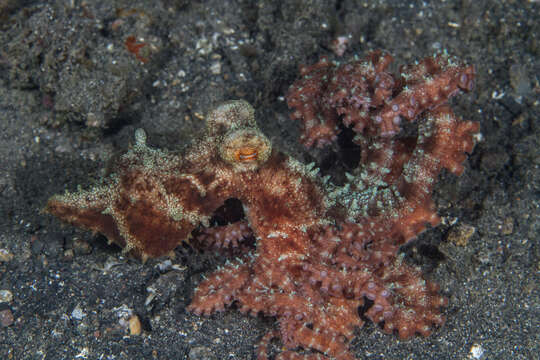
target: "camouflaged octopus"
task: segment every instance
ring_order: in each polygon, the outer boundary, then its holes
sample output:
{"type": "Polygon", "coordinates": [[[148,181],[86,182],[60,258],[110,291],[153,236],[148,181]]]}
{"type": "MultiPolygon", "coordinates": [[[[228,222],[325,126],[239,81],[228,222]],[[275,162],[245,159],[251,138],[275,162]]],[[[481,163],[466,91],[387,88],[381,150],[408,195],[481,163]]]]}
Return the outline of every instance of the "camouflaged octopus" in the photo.
{"type": "MultiPolygon", "coordinates": [[[[276,359],[355,359],[348,348],[354,329],[363,325],[358,308],[364,307],[364,317],[380,324],[385,332],[397,332],[400,338],[407,338],[417,333],[426,336],[445,321],[439,310],[447,304],[435,283],[424,279],[418,269],[406,264],[398,249],[425,229],[426,224],[436,225],[440,222],[430,197],[436,178],[443,167],[459,175],[463,170],[461,163],[474,146],[473,136],[478,130],[478,124],[457,119],[446,104],[415,109],[415,119],[419,122],[417,139],[392,138],[396,131],[370,137],[370,143],[364,150],[359,168],[347,176],[346,184],[339,186],[320,176],[312,164],[306,165],[274,148],[268,138],[258,129],[251,105],[241,100],[222,103],[206,116],[206,134],[182,156],[148,147],[143,130],[136,131],[134,146],[116,162],[114,173],[89,190],[53,196],[45,207],[48,212],[74,225],[100,233],[129,252],[144,259],[166,255],[197,230],[200,238],[219,247],[239,246],[246,237],[253,236],[256,241],[253,248],[245,247],[237,256],[200,283],[188,308],[193,313],[209,315],[234,303],[241,312],[275,317],[279,326],[265,335],[257,349],[257,359],[267,359],[271,340],[278,337],[286,349],[276,359]],[[245,220],[228,225],[206,229],[215,211],[229,199],[237,199],[243,206],[245,220]]],[[[458,68],[454,72],[453,95],[462,81],[472,81],[471,68],[458,68]]],[[[394,89],[372,110],[385,114],[385,103],[392,108],[391,97],[399,97],[394,89]]],[[[293,94],[288,97],[292,107],[301,106],[293,94]]],[[[416,88],[414,95],[432,96],[416,88]]],[[[404,96],[398,99],[401,103],[412,102],[404,96]]],[[[293,118],[303,117],[296,111],[293,118]]]]}

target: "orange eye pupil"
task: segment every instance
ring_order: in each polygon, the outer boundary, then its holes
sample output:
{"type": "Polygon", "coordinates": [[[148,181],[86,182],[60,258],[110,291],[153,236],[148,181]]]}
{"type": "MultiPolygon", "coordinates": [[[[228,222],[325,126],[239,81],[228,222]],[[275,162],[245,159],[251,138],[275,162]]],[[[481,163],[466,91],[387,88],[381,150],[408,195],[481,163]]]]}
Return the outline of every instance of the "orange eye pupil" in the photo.
{"type": "Polygon", "coordinates": [[[242,148],[237,151],[237,156],[236,156],[239,161],[249,161],[256,160],[258,155],[257,149],[253,148],[242,148]]]}

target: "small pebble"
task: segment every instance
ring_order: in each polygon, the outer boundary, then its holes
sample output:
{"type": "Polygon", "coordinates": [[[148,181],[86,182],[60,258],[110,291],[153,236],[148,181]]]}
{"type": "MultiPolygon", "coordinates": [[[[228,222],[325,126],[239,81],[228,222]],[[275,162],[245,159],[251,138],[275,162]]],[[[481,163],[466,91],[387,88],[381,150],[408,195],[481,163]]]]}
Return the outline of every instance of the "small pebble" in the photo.
{"type": "Polygon", "coordinates": [[[159,263],[158,262],[157,268],[158,266],[159,271],[163,273],[166,272],[170,270],[172,266],[172,261],[168,259],[163,261],[159,263]]]}
{"type": "Polygon", "coordinates": [[[73,259],[74,257],[74,253],[73,249],[68,249],[64,251],[64,260],[68,260],[68,261],[73,259]]]}
{"type": "Polygon", "coordinates": [[[510,84],[514,91],[514,95],[517,99],[516,100],[521,103],[521,97],[527,97],[532,95],[533,91],[531,84],[531,75],[526,67],[520,64],[515,64],[510,67],[508,72],[510,77],[510,84]]]}
{"type": "Polygon", "coordinates": [[[469,357],[471,359],[480,359],[482,358],[484,354],[484,350],[482,346],[478,344],[473,344],[473,345],[470,350],[469,357]]]}
{"type": "Polygon", "coordinates": [[[77,305],[72,312],[71,315],[72,318],[78,320],[82,320],[86,315],[83,311],[79,305],[77,305]]]}
{"type": "Polygon", "coordinates": [[[206,347],[198,347],[192,348],[189,352],[188,359],[191,360],[217,360],[216,356],[211,350],[206,347]]]}
{"type": "Polygon", "coordinates": [[[0,311],[0,326],[3,327],[7,327],[11,326],[14,322],[14,318],[12,313],[10,309],[7,309],[0,311]]]}
{"type": "Polygon", "coordinates": [[[210,72],[215,75],[219,75],[221,72],[221,63],[218,61],[217,61],[213,63],[212,64],[210,67],[210,72]]]}
{"type": "Polygon", "coordinates": [[[10,303],[13,299],[13,294],[8,290],[0,290],[0,303],[10,303]]]}
{"type": "Polygon", "coordinates": [[[12,254],[6,249],[2,249],[4,248],[0,249],[0,262],[8,262],[12,260],[13,258],[13,254],[12,254]]]}
{"type": "Polygon", "coordinates": [[[476,228],[472,226],[464,224],[460,224],[462,225],[457,225],[451,228],[446,240],[457,246],[466,246],[469,240],[475,232],[476,228]]]}
{"type": "Polygon", "coordinates": [[[134,315],[129,318],[129,327],[130,335],[140,335],[141,333],[142,328],[141,323],[137,315],[134,315]]]}

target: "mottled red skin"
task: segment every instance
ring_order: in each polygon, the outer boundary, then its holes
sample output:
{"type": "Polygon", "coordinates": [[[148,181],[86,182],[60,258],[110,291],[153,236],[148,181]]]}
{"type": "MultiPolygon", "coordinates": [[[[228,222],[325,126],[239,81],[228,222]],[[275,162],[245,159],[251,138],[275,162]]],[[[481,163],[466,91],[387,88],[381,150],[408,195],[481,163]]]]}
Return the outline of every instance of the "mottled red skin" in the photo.
{"type": "Polygon", "coordinates": [[[308,147],[315,146],[322,147],[334,141],[340,131],[339,123],[352,128],[356,133],[389,137],[396,135],[399,131],[402,118],[412,122],[425,112],[447,103],[448,99],[461,91],[471,91],[474,85],[475,70],[473,66],[466,66],[445,55],[438,55],[426,58],[416,64],[401,67],[399,76],[386,71],[393,58],[389,54],[378,50],[369,53],[365,58],[343,63],[332,62],[326,57],[322,57],[317,64],[300,67],[301,78],[291,85],[287,98],[288,106],[294,110],[291,114],[291,118],[302,122],[302,143],[308,147]]]}
{"type": "MultiPolygon", "coordinates": [[[[447,91],[448,84],[459,87],[455,80],[456,74],[466,73],[468,83],[472,82],[470,67],[459,70],[453,66],[446,70],[434,59],[410,68],[408,83],[416,90],[410,94],[446,94],[444,101],[437,97],[414,111],[418,126],[418,138],[393,138],[399,129],[355,113],[352,108],[335,109],[336,104],[344,105],[345,101],[323,94],[329,85],[317,85],[331,66],[324,61],[302,72],[316,74],[300,81],[305,87],[294,85],[288,100],[292,107],[300,106],[300,99],[307,105],[293,117],[300,118],[319,111],[319,130],[303,134],[306,146],[334,141],[328,124],[335,126],[348,115],[361,136],[357,140],[363,149],[359,168],[347,175],[348,184],[337,186],[320,178],[315,170],[276,150],[257,128],[250,105],[242,101],[224,103],[207,116],[207,133],[182,156],[147,148],[143,133],[138,133],[136,145],[118,161],[115,174],[91,190],[51,197],[47,205],[47,211],[68,222],[106,235],[111,241],[144,258],[166,254],[202,224],[207,225],[211,216],[227,199],[234,198],[241,202],[245,213],[244,223],[199,231],[199,241],[207,245],[236,247],[247,236],[256,238],[255,249],[244,248],[239,256],[201,282],[188,309],[197,314],[210,314],[236,302],[240,311],[275,316],[280,327],[263,338],[257,352],[258,359],[267,359],[269,341],[277,336],[288,350],[278,355],[277,359],[354,359],[348,348],[354,329],[363,325],[357,308],[369,305],[363,316],[378,324],[384,321],[384,332],[396,332],[403,340],[417,333],[426,336],[445,321],[439,310],[448,302],[438,292],[438,285],[422,278],[420,271],[406,264],[398,254],[399,247],[423,231],[428,223],[435,227],[439,221],[431,196],[435,180],[443,167],[458,175],[463,171],[462,162],[474,146],[473,138],[479,124],[458,120],[444,102],[458,90],[447,91]],[[428,85],[420,79],[427,73],[436,75],[441,91],[435,91],[431,79],[428,85]],[[298,346],[308,350],[304,355],[293,350],[298,346]]],[[[336,79],[363,89],[369,105],[364,110],[383,117],[389,105],[410,100],[396,90],[396,80],[383,73],[391,57],[374,52],[368,58],[379,77],[360,79],[353,68],[344,68],[336,79]]]]}

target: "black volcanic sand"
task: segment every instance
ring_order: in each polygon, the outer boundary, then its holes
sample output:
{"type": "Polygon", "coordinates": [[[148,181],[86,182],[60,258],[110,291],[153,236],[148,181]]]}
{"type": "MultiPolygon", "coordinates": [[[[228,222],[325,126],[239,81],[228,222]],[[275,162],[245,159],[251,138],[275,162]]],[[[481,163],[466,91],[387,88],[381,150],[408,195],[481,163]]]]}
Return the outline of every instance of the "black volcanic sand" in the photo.
{"type": "Polygon", "coordinates": [[[296,78],[299,64],[312,64],[323,54],[339,60],[331,45],[341,35],[350,39],[342,60],[381,47],[396,56],[394,68],[443,50],[477,66],[476,90],[452,99],[456,114],[481,123],[482,136],[460,179],[443,172],[434,197],[444,224],[427,231],[404,249],[409,262],[423,267],[427,277],[436,280],[449,300],[446,325],[429,337],[400,341],[371,323],[359,330],[350,347],[359,359],[539,359],[539,217],[540,171],[539,140],[540,2],[532,0],[471,0],[438,2],[325,0],[301,1],[188,1],[184,0],[87,2],[54,0],[46,4],[33,1],[0,0],[0,359],[254,359],[254,344],[276,324],[272,318],[248,317],[233,309],[207,317],[198,317],[184,311],[199,280],[225,260],[219,254],[197,252],[187,245],[178,247],[174,260],[156,259],[144,263],[125,256],[102,237],[67,226],[40,211],[51,194],[88,186],[107,171],[108,161],[129,148],[135,128],[145,128],[151,145],[178,151],[203,129],[202,115],[222,100],[242,98],[254,104],[261,127],[277,147],[304,161],[318,161],[323,171],[338,179],[350,164],[343,146],[307,152],[298,142],[298,123],[289,120],[283,96],[296,78]]]}

